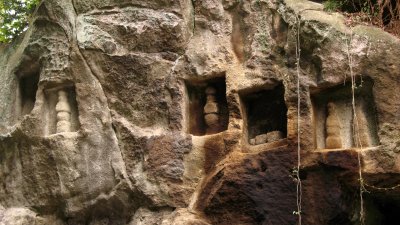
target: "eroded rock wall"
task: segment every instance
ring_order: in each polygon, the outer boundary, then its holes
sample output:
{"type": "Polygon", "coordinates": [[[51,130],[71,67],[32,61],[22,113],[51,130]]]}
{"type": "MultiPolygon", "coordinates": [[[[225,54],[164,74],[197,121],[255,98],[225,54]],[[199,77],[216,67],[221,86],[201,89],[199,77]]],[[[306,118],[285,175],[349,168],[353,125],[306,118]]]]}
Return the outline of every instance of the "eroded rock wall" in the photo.
{"type": "Polygon", "coordinates": [[[107,224],[135,225],[144,224],[297,224],[296,170],[300,153],[300,177],[302,181],[302,224],[360,224],[359,168],[367,189],[363,196],[367,224],[395,224],[398,218],[395,210],[400,209],[399,188],[385,190],[372,187],[393,187],[399,183],[400,121],[400,41],[380,29],[366,26],[347,27],[343,16],[337,13],[325,13],[320,4],[304,0],[208,0],[90,1],[72,0],[64,1],[44,0],[38,7],[28,32],[11,44],[0,46],[0,224],[88,224],[92,225],[107,224]]]}

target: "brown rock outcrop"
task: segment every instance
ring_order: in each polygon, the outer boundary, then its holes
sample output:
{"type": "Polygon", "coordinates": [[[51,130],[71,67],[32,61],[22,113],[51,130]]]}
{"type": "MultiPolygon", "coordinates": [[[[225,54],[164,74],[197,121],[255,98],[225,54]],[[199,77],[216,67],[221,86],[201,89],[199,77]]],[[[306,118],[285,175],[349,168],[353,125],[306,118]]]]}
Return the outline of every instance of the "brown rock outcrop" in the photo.
{"type": "Polygon", "coordinates": [[[400,40],[377,28],[363,26],[347,27],[341,14],[324,12],[321,4],[305,0],[206,0],[202,1],[180,0],[123,0],[119,1],[91,0],[44,0],[38,6],[30,27],[24,35],[9,45],[0,45],[0,224],[81,225],[148,225],[206,225],[211,224],[248,225],[252,224],[291,225],[298,222],[296,183],[299,175],[302,181],[302,224],[313,225],[360,224],[360,173],[367,192],[363,193],[366,224],[398,224],[400,170],[400,40]],[[327,109],[328,103],[335,106],[335,112],[327,109]],[[300,171],[297,171],[298,152],[300,156],[300,171]],[[300,49],[300,57],[296,58],[296,49],[300,49]]]}

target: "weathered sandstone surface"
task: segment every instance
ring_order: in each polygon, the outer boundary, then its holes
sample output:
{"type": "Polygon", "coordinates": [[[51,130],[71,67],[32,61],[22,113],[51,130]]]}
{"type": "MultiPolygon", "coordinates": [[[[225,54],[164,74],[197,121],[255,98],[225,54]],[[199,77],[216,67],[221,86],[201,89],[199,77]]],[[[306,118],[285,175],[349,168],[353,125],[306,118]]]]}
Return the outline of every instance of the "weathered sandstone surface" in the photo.
{"type": "Polygon", "coordinates": [[[400,40],[377,28],[363,26],[347,27],[343,15],[324,12],[321,4],[303,0],[67,0],[44,0],[39,6],[28,31],[12,44],[0,46],[0,225],[208,225],[212,224],[243,225],[292,225],[298,222],[296,196],[298,152],[301,157],[299,174],[302,181],[302,223],[308,225],[341,225],[360,224],[360,170],[367,192],[362,193],[366,224],[399,224],[400,217],[400,156],[400,40]]]}

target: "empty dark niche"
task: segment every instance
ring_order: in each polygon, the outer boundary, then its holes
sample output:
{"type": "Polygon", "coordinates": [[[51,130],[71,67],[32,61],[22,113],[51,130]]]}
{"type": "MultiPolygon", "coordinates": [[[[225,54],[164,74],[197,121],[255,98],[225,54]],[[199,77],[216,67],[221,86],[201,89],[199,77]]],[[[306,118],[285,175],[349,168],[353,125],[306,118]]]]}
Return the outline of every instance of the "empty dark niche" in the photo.
{"type": "Polygon", "coordinates": [[[22,116],[28,114],[33,110],[36,99],[36,93],[38,89],[39,75],[39,73],[36,73],[28,75],[24,76],[21,76],[19,79],[18,93],[19,99],[18,97],[19,106],[17,106],[19,110],[19,115],[22,116]]]}
{"type": "Polygon", "coordinates": [[[218,133],[227,129],[229,120],[229,115],[226,94],[226,88],[225,77],[220,77],[202,81],[186,81],[187,97],[188,129],[189,133],[199,136],[218,133]],[[217,107],[210,107],[214,109],[212,113],[205,112],[205,107],[208,102],[208,106],[215,106],[215,102],[217,107]],[[214,120],[212,125],[206,123],[205,116],[214,120]],[[205,93],[209,91],[209,95],[205,93]]]}
{"type": "Polygon", "coordinates": [[[247,139],[251,145],[259,144],[276,141],[287,137],[287,108],[284,99],[284,85],[281,83],[272,89],[259,91],[240,95],[244,113],[246,133],[247,139]]]}
{"type": "Polygon", "coordinates": [[[57,133],[68,132],[76,132],[79,128],[79,117],[75,89],[73,85],[68,85],[59,87],[49,88],[45,90],[46,100],[46,109],[44,113],[46,124],[45,134],[48,135],[57,133]]]}
{"type": "Polygon", "coordinates": [[[395,225],[399,224],[400,218],[400,213],[399,215],[400,207],[400,199],[397,197],[391,197],[371,194],[367,194],[365,201],[365,216],[366,214],[365,223],[367,225],[395,225]]]}
{"type": "Polygon", "coordinates": [[[372,93],[373,81],[369,77],[357,78],[354,91],[355,101],[355,112],[353,112],[352,97],[352,90],[350,82],[326,89],[313,91],[311,97],[313,108],[314,130],[315,135],[314,140],[315,144],[318,149],[342,149],[354,147],[368,147],[375,146],[379,144],[377,133],[377,124],[374,99],[372,93]],[[353,131],[354,126],[357,130],[353,131]],[[353,135],[355,133],[358,135],[353,135]]]}

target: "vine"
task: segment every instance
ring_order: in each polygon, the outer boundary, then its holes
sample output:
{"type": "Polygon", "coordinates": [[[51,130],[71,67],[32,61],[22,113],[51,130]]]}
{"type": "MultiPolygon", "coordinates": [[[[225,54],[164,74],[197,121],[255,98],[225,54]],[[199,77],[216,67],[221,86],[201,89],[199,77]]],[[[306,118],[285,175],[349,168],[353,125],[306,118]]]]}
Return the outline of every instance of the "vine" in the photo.
{"type": "Polygon", "coordinates": [[[358,171],[359,188],[360,206],[360,210],[359,214],[360,218],[360,224],[363,225],[365,224],[365,217],[366,219],[364,204],[364,193],[369,193],[366,187],[377,190],[384,191],[388,191],[396,189],[400,187],[400,183],[391,187],[379,187],[366,183],[363,177],[362,170],[361,152],[362,152],[365,146],[362,145],[360,134],[360,126],[356,111],[355,91],[356,87],[356,78],[353,71],[353,58],[351,52],[351,44],[353,40],[353,31],[350,26],[350,37],[346,39],[347,53],[349,68],[351,83],[352,104],[353,122],[352,126],[353,133],[353,137],[355,137],[355,141],[359,147],[357,151],[358,171]]]}
{"type": "MultiPolygon", "coordinates": [[[[364,203],[364,193],[368,192],[367,187],[379,190],[392,190],[400,187],[400,184],[386,188],[378,187],[366,183],[363,177],[362,168],[362,163],[361,154],[365,146],[362,145],[360,134],[360,126],[356,111],[356,100],[355,96],[356,88],[356,77],[353,71],[353,58],[351,52],[351,46],[353,39],[353,31],[351,26],[350,29],[350,37],[346,39],[348,61],[351,83],[351,89],[353,121],[353,136],[359,148],[357,151],[358,173],[359,187],[360,208],[359,217],[360,225],[365,225],[365,219],[366,217],[364,203]]],[[[298,225],[302,225],[302,185],[300,177],[301,159],[300,116],[300,79],[301,68],[300,65],[301,48],[300,43],[300,34],[301,22],[300,15],[296,15],[296,20],[296,64],[297,86],[297,167],[293,172],[296,178],[297,183],[296,188],[297,211],[292,212],[298,216],[298,225]]],[[[346,79],[346,73],[345,75],[345,81],[346,79]]]]}
{"type": "Polygon", "coordinates": [[[293,213],[298,215],[298,225],[302,225],[302,185],[300,176],[301,158],[301,145],[300,140],[301,142],[300,133],[300,111],[301,107],[300,92],[300,56],[301,52],[300,39],[300,30],[301,24],[300,15],[296,16],[296,52],[296,59],[297,89],[297,167],[295,171],[296,178],[297,182],[296,189],[296,195],[297,211],[293,213]]]}
{"type": "Polygon", "coordinates": [[[359,126],[356,110],[355,94],[356,82],[355,77],[353,71],[353,59],[350,50],[352,41],[353,33],[352,28],[350,28],[350,36],[347,40],[346,42],[347,46],[347,52],[350,75],[351,83],[352,102],[353,124],[353,135],[358,143],[360,147],[360,148],[357,152],[358,169],[359,179],[359,188],[360,206],[360,210],[359,214],[360,218],[360,224],[363,225],[365,224],[364,198],[363,196],[364,192],[366,192],[364,181],[362,173],[361,152],[363,148],[359,132],[359,126]]]}

